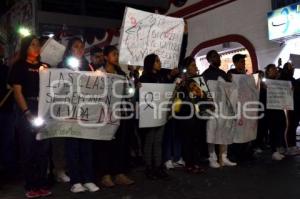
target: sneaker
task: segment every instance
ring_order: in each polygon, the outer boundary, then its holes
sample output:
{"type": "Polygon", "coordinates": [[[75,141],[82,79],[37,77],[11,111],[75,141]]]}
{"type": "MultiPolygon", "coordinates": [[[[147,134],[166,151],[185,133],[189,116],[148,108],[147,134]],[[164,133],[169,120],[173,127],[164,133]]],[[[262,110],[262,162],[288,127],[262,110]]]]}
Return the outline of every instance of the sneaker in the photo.
{"type": "Polygon", "coordinates": [[[87,190],[81,183],[78,183],[74,184],[71,188],[71,192],[74,193],[81,193],[86,191],[87,190]]]}
{"type": "Polygon", "coordinates": [[[172,160],[169,160],[165,162],[165,165],[166,169],[170,170],[168,169],[174,169],[175,168],[173,164],[172,160]]]}
{"type": "Polygon", "coordinates": [[[104,176],[103,176],[101,180],[101,184],[102,186],[107,188],[111,188],[115,186],[115,184],[114,184],[110,175],[106,175],[104,176]]]}
{"type": "Polygon", "coordinates": [[[300,155],[300,151],[298,147],[289,147],[286,152],[285,155],[290,156],[300,155]]]}
{"type": "Polygon", "coordinates": [[[220,164],[217,162],[218,161],[213,158],[209,158],[209,166],[212,168],[220,168],[220,164]]]}
{"type": "Polygon", "coordinates": [[[256,151],[254,152],[258,154],[263,153],[263,150],[261,148],[257,148],[253,151],[256,151]]]}
{"type": "Polygon", "coordinates": [[[174,163],[173,164],[174,167],[176,168],[181,167],[185,167],[185,165],[186,165],[184,160],[181,158],[180,159],[180,160],[174,163]]]}
{"type": "Polygon", "coordinates": [[[44,197],[52,195],[52,192],[49,190],[45,188],[41,189],[39,191],[40,196],[44,197]]]}
{"type": "Polygon", "coordinates": [[[222,162],[223,166],[235,166],[238,164],[234,162],[232,162],[227,158],[227,156],[222,156],[222,162]]]}
{"type": "Polygon", "coordinates": [[[65,183],[70,182],[70,178],[71,177],[67,176],[65,172],[61,172],[57,174],[56,178],[57,182],[61,182],[65,183]]]}
{"type": "Polygon", "coordinates": [[[83,186],[90,192],[95,192],[100,190],[100,189],[96,184],[89,182],[90,183],[85,183],[83,186]]]}
{"type": "Polygon", "coordinates": [[[274,152],[272,155],[272,159],[278,161],[282,160],[283,157],[282,156],[279,152],[274,152]]]}
{"type": "Polygon", "coordinates": [[[125,175],[124,174],[120,174],[116,176],[115,180],[115,184],[122,185],[131,185],[135,183],[135,182],[125,175]]]}
{"type": "Polygon", "coordinates": [[[30,191],[26,191],[25,195],[27,199],[28,198],[39,198],[41,196],[39,191],[31,190],[30,191]]]}

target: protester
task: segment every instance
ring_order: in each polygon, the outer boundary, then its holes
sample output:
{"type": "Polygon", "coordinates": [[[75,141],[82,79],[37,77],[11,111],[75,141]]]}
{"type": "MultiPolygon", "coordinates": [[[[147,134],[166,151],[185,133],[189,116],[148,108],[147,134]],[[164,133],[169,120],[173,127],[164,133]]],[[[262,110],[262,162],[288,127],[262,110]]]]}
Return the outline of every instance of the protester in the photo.
{"type": "MultiPolygon", "coordinates": [[[[248,143],[234,143],[229,146],[229,151],[231,156],[233,156],[233,159],[238,162],[243,162],[253,160],[253,151],[252,147],[251,142],[246,142],[248,143]]],[[[246,55],[242,54],[235,54],[232,58],[233,63],[235,67],[234,69],[231,69],[227,72],[228,78],[231,82],[232,80],[232,76],[233,74],[238,75],[246,75],[247,70],[246,69],[246,63],[245,61],[246,55]]]]}
{"type": "Polygon", "coordinates": [[[29,36],[22,39],[21,44],[19,60],[13,66],[10,83],[13,86],[15,99],[19,108],[18,126],[20,129],[21,150],[22,154],[25,178],[25,182],[26,198],[36,198],[42,196],[48,196],[52,194],[50,190],[47,187],[47,174],[49,151],[49,140],[36,140],[36,136],[39,130],[35,123],[35,120],[37,116],[38,108],[39,82],[39,70],[48,66],[40,61],[40,44],[38,38],[35,36],[29,36]]]}
{"type": "Polygon", "coordinates": [[[91,62],[90,64],[93,68],[94,71],[98,69],[99,69],[104,66],[104,59],[103,50],[99,47],[95,46],[91,48],[90,53],[90,58],[91,62]]]}
{"type": "MultiPolygon", "coordinates": [[[[233,162],[230,161],[227,156],[227,143],[222,139],[227,139],[228,136],[224,135],[214,135],[218,137],[212,137],[214,136],[207,135],[208,146],[209,156],[209,161],[210,167],[214,168],[218,168],[221,166],[236,166],[237,164],[233,162]],[[215,143],[214,143],[217,138],[226,144],[219,143],[217,144],[220,144],[219,151],[219,162],[221,163],[218,163],[218,158],[215,151],[215,143]]],[[[220,56],[217,51],[213,50],[212,50],[207,53],[206,58],[210,65],[209,68],[204,71],[202,75],[206,81],[211,80],[218,80],[218,78],[220,78],[224,81],[228,81],[228,77],[224,71],[218,68],[221,66],[221,61],[220,56]]]]}
{"type": "MultiPolygon", "coordinates": [[[[135,183],[135,182],[125,175],[129,162],[129,152],[130,148],[129,143],[130,133],[133,133],[133,128],[126,122],[128,121],[121,120],[120,125],[115,135],[113,140],[109,141],[97,141],[96,146],[98,159],[97,161],[99,165],[101,170],[102,176],[101,182],[102,186],[111,188],[116,185],[131,185],[135,183]],[[113,182],[112,176],[115,176],[115,180],[113,182]]],[[[126,75],[122,70],[118,64],[118,60],[119,56],[117,48],[114,46],[106,46],[103,52],[105,60],[105,66],[101,70],[107,73],[119,75],[125,77],[126,75]]]]}
{"type": "MultiPolygon", "coordinates": [[[[162,144],[164,132],[164,126],[159,126],[161,127],[145,128],[142,130],[145,135],[144,152],[144,157],[146,164],[146,168],[145,175],[150,179],[165,178],[169,177],[163,166],[162,161],[162,144]]],[[[166,77],[160,73],[161,67],[161,63],[159,57],[155,54],[150,54],[145,57],[144,62],[144,70],[142,75],[140,78],[140,83],[165,83],[170,81],[166,77]]]]}
{"type": "MultiPolygon", "coordinates": [[[[88,139],[72,138],[65,138],[65,149],[68,171],[69,169],[71,188],[71,192],[75,193],[79,193],[87,191],[91,192],[95,192],[99,190],[98,186],[94,184],[93,161],[93,141],[88,139]]],[[[84,45],[83,41],[79,38],[74,37],[69,41],[67,46],[63,58],[63,62],[59,63],[58,68],[68,68],[73,70],[86,71],[91,71],[93,70],[84,56],[84,45]],[[73,59],[77,59],[79,63],[79,67],[75,67],[68,61],[72,58],[73,59]]]]}
{"type": "MultiPolygon", "coordinates": [[[[267,87],[265,83],[261,90],[263,98],[262,102],[263,101],[266,102],[265,106],[265,110],[267,123],[267,127],[269,131],[272,154],[272,159],[277,161],[281,160],[285,157],[284,155],[280,153],[280,148],[283,147],[284,141],[284,135],[286,128],[286,119],[285,114],[283,110],[275,110],[267,109],[267,99],[266,101],[267,95],[267,87]]],[[[266,80],[267,82],[269,78],[270,79],[274,80],[279,79],[279,72],[277,68],[274,64],[270,64],[266,66],[265,71],[266,80]]]]}
{"type": "MultiPolygon", "coordinates": [[[[295,155],[300,154],[300,150],[299,149],[296,145],[296,131],[299,124],[300,117],[295,110],[288,110],[286,111],[287,121],[287,130],[285,135],[286,145],[285,143],[286,149],[286,155],[295,155]]],[[[296,81],[294,77],[294,67],[291,63],[287,62],[288,63],[285,63],[282,70],[280,79],[283,80],[290,81],[293,87],[294,96],[300,95],[296,93],[299,91],[294,87],[298,86],[296,81]]],[[[298,104],[299,102],[295,100],[294,99],[294,104],[298,104]]]]}

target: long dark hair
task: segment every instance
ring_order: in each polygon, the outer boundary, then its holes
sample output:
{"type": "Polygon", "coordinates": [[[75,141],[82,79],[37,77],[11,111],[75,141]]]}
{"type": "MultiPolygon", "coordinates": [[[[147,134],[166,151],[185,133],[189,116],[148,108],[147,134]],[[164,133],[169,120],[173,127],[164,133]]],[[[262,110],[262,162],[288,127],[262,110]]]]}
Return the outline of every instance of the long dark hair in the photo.
{"type": "MultiPolygon", "coordinates": [[[[31,44],[31,42],[35,39],[39,40],[37,36],[33,35],[29,35],[31,36],[24,37],[21,41],[21,44],[19,57],[18,60],[21,61],[26,61],[27,57],[27,53],[28,49],[31,44]]],[[[40,61],[40,55],[38,58],[38,61],[40,61]]]]}
{"type": "MultiPolygon", "coordinates": [[[[76,41],[78,41],[82,43],[84,42],[78,37],[73,37],[73,38],[69,40],[63,56],[63,60],[59,65],[58,67],[60,68],[67,67],[68,69],[67,61],[68,57],[72,56],[72,47],[76,41]]],[[[85,70],[89,69],[89,68],[88,64],[89,65],[88,61],[85,57],[84,54],[81,59],[81,69],[85,70]]]]}
{"type": "Polygon", "coordinates": [[[147,55],[144,60],[144,70],[143,74],[149,74],[153,73],[153,71],[155,60],[158,56],[156,54],[152,53],[152,54],[147,55]]]}
{"type": "MultiPolygon", "coordinates": [[[[105,46],[103,50],[103,54],[104,56],[108,56],[111,52],[116,51],[118,51],[117,47],[112,45],[107,45],[109,46],[105,46]]],[[[117,74],[121,75],[126,76],[126,74],[121,68],[119,65],[114,65],[115,71],[116,69],[117,74]]],[[[105,60],[105,65],[107,64],[107,60],[105,60]]]]}
{"type": "Polygon", "coordinates": [[[64,60],[68,57],[72,55],[72,47],[76,41],[78,41],[82,43],[84,42],[78,37],[75,37],[69,40],[63,56],[63,60],[64,60]]]}

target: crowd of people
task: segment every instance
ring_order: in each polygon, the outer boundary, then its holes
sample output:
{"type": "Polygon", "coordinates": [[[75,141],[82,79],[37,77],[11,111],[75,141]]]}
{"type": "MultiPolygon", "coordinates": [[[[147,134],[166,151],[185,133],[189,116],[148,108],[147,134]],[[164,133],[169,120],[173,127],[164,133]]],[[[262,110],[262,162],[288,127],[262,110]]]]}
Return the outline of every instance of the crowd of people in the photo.
{"type": "MultiPolygon", "coordinates": [[[[31,124],[38,111],[39,83],[39,70],[42,65],[44,69],[52,67],[74,69],[69,66],[67,58],[73,56],[80,60],[79,71],[92,71],[101,70],[102,72],[124,76],[134,80],[137,92],[143,83],[171,83],[176,82],[176,91],[186,94],[172,99],[179,105],[175,107],[178,115],[185,116],[191,115],[191,111],[203,112],[215,109],[210,105],[198,105],[197,102],[208,100],[209,96],[201,90],[193,78],[201,75],[205,81],[222,79],[226,82],[230,82],[234,74],[247,74],[245,67],[245,55],[237,54],[232,57],[235,68],[225,72],[220,69],[221,59],[217,51],[213,50],[208,52],[206,57],[210,66],[200,75],[195,60],[192,56],[184,58],[187,41],[187,33],[185,32],[179,67],[171,70],[163,69],[158,55],[150,54],[145,57],[142,75],[140,75],[141,67],[128,66],[129,74],[125,73],[119,65],[118,60],[118,49],[114,46],[107,46],[103,49],[95,47],[90,50],[90,62],[85,57],[85,49],[84,42],[79,38],[73,38],[69,42],[62,60],[57,66],[51,66],[40,61],[41,41],[37,36],[28,36],[22,39],[19,58],[10,70],[3,62],[0,68],[1,92],[0,117],[1,122],[0,137],[0,151],[1,169],[6,172],[17,173],[19,162],[22,167],[21,171],[25,179],[25,192],[27,199],[52,195],[50,188],[53,181],[70,182],[70,191],[74,193],[88,192],[95,192],[103,188],[111,188],[117,185],[129,186],[136,182],[130,176],[130,170],[136,166],[145,166],[145,177],[150,180],[169,179],[168,169],[179,167],[185,168],[188,173],[195,174],[206,172],[208,166],[215,169],[225,166],[235,166],[245,161],[252,161],[256,154],[271,147],[272,154],[271,158],[276,161],[282,160],[287,155],[295,155],[299,153],[296,143],[296,131],[300,118],[299,107],[300,81],[293,78],[294,68],[291,63],[284,64],[283,69],[271,63],[265,67],[265,72],[257,71],[261,80],[265,78],[269,79],[291,81],[294,94],[294,111],[262,109],[263,116],[258,120],[257,139],[247,143],[233,143],[227,140],[224,135],[216,135],[212,136],[207,134],[207,120],[199,118],[192,113],[193,117],[185,120],[170,118],[164,126],[149,128],[138,128],[138,123],[136,119],[122,120],[113,140],[108,141],[73,138],[54,138],[42,140],[35,139],[38,128],[34,128],[31,124]],[[195,110],[183,102],[189,102],[195,105],[195,110]]],[[[267,88],[264,82],[260,81],[260,90],[259,101],[266,105],[267,97],[267,88]]]]}

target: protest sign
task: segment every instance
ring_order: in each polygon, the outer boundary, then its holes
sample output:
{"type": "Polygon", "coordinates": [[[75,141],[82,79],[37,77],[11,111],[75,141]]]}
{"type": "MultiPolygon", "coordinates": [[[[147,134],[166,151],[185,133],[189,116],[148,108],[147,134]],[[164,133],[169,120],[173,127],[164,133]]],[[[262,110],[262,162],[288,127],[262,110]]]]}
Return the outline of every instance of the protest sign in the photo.
{"type": "Polygon", "coordinates": [[[116,81],[123,81],[123,77],[116,75],[104,73],[99,71],[95,72],[81,72],[64,69],[49,69],[40,71],[40,83],[39,106],[38,115],[46,121],[46,127],[38,135],[38,139],[44,139],[54,137],[68,137],[101,140],[111,140],[119,126],[119,112],[113,112],[120,108],[121,96],[125,85],[116,81]]]}
{"type": "Polygon", "coordinates": [[[175,86],[175,84],[161,84],[147,83],[143,83],[140,89],[140,93],[139,100],[140,98],[139,113],[139,128],[156,127],[162,126],[167,123],[168,107],[170,110],[171,106],[171,105],[167,103],[171,100],[175,86]]]}
{"type": "Polygon", "coordinates": [[[124,15],[121,35],[120,40],[120,55],[119,60],[121,64],[136,65],[143,66],[144,59],[148,54],[154,53],[158,55],[162,63],[162,67],[170,69],[177,67],[179,59],[184,27],[184,23],[183,19],[175,18],[156,14],[138,10],[127,7],[124,15]]]}
{"type": "Polygon", "coordinates": [[[291,82],[289,81],[275,80],[267,79],[265,82],[267,86],[267,109],[282,110],[294,110],[294,104],[292,86],[291,82]]]}
{"type": "Polygon", "coordinates": [[[55,40],[53,38],[49,38],[45,44],[43,46],[41,50],[41,61],[44,62],[48,64],[50,64],[51,67],[56,67],[61,60],[62,60],[64,52],[65,52],[65,46],[59,43],[55,40]]]}
{"type": "Polygon", "coordinates": [[[234,84],[218,80],[218,81],[213,80],[209,80],[207,83],[208,87],[212,94],[214,101],[216,105],[215,114],[213,114],[211,119],[208,120],[207,125],[207,143],[216,144],[225,144],[225,145],[233,143],[234,136],[235,116],[236,118],[234,104],[238,103],[237,102],[237,90],[234,84]]]}
{"type": "Polygon", "coordinates": [[[232,74],[232,82],[236,85],[238,93],[237,100],[237,104],[233,104],[236,106],[236,111],[239,115],[235,124],[234,131],[234,143],[246,143],[256,139],[257,131],[257,120],[258,112],[259,104],[258,106],[259,100],[259,92],[256,86],[255,80],[253,76],[245,75],[238,75],[232,74]]]}

